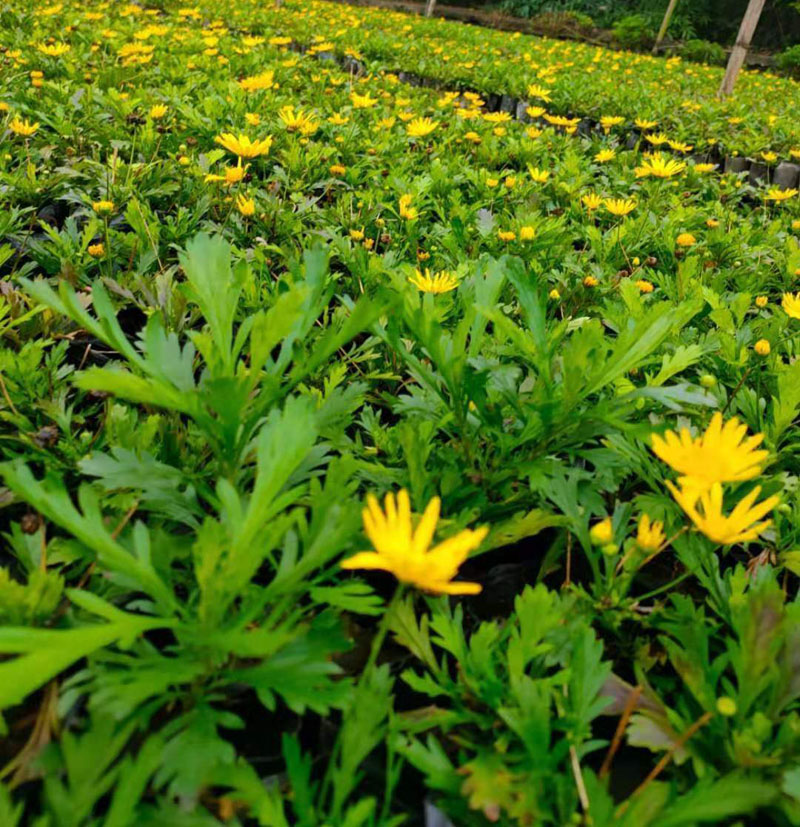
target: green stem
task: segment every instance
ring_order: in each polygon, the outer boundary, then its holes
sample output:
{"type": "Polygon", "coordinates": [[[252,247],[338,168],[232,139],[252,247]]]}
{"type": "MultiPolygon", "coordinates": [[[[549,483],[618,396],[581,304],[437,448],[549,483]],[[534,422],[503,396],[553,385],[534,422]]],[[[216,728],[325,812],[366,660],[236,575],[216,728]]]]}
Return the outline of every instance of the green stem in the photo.
{"type": "Polygon", "coordinates": [[[104,235],[105,245],[106,263],[107,275],[110,280],[113,276],[111,258],[111,253],[108,216],[104,216],[104,235]]]}
{"type": "Polygon", "coordinates": [[[688,570],[668,583],[645,594],[637,597],[635,599],[637,603],[651,598],[661,593],[670,589],[678,584],[692,575],[692,571],[688,570]]]}
{"type": "Polygon", "coordinates": [[[390,618],[404,593],[405,589],[402,583],[398,583],[398,585],[393,596],[382,617],[377,631],[372,641],[369,655],[357,685],[360,686],[364,683],[368,674],[375,665],[378,656],[386,637],[389,627],[388,617],[390,618]]]}
{"type": "MultiPolygon", "coordinates": [[[[403,583],[398,583],[396,590],[382,617],[377,630],[372,640],[369,655],[359,678],[354,688],[353,698],[357,700],[359,691],[365,684],[375,667],[377,659],[389,629],[389,620],[405,591],[403,583]]],[[[333,747],[328,765],[328,770],[323,781],[319,801],[324,803],[331,792],[332,776],[331,771],[335,768],[338,756],[341,750],[341,728],[333,747]]]]}

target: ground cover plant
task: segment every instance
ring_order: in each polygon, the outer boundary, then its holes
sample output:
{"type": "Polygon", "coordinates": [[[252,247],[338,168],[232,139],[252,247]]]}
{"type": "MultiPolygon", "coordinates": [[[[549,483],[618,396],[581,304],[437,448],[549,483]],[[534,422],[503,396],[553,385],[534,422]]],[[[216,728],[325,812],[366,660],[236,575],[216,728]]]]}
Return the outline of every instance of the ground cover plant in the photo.
{"type": "Polygon", "coordinates": [[[0,418],[2,553],[0,564],[0,825],[421,825],[435,810],[456,825],[592,825],[800,824],[800,502],[798,498],[800,387],[800,198],[784,178],[798,152],[797,83],[747,72],[733,101],[715,99],[719,69],[319,2],[141,5],[15,2],[0,6],[0,418]]]}

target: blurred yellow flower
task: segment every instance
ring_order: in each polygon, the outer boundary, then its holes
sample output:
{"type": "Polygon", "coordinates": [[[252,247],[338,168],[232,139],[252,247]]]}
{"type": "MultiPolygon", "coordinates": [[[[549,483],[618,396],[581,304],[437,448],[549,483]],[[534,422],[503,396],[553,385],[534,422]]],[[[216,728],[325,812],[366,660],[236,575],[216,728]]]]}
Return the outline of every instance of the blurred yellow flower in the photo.
{"type": "Polygon", "coordinates": [[[643,551],[657,551],[664,543],[666,539],[663,529],[663,522],[659,521],[651,521],[647,514],[642,514],[638,524],[636,543],[643,551]]]}
{"type": "Polygon", "coordinates": [[[782,307],[789,317],[796,319],[800,319],[800,293],[795,294],[789,293],[784,293],[782,300],[782,307]]]}
{"type": "Polygon", "coordinates": [[[417,209],[411,206],[413,198],[412,194],[403,194],[399,200],[399,213],[401,217],[407,220],[413,220],[418,217],[418,213],[417,209]]]}
{"type": "Polygon", "coordinates": [[[763,441],[764,435],[760,433],[746,438],[747,427],[734,417],[724,423],[721,412],[715,412],[705,432],[694,439],[688,429],[684,428],[677,434],[669,429],[663,436],[652,434],[652,451],[661,459],[681,475],[678,480],[679,484],[688,490],[706,490],[715,483],[747,481],[758,476],[768,455],[767,450],[756,450],[763,441]]]}
{"type": "Polygon", "coordinates": [[[457,287],[459,282],[455,275],[448,271],[442,271],[432,274],[428,268],[425,268],[424,272],[416,269],[414,275],[409,277],[409,281],[423,292],[439,294],[451,291],[457,287]]]}
{"type": "Polygon", "coordinates": [[[408,136],[417,138],[424,137],[432,133],[438,126],[438,122],[428,117],[418,117],[410,121],[406,127],[408,136]]]}
{"type": "Polygon", "coordinates": [[[603,202],[607,210],[613,215],[620,217],[626,216],[634,210],[636,206],[636,202],[632,199],[616,199],[606,198],[603,202]]]}
{"type": "Polygon", "coordinates": [[[273,140],[271,136],[261,139],[252,140],[247,136],[241,133],[237,136],[231,133],[223,133],[215,138],[215,142],[219,144],[232,153],[240,157],[247,158],[253,158],[268,154],[270,150],[273,140]]]}
{"type": "Polygon", "coordinates": [[[772,187],[764,194],[764,200],[768,201],[781,202],[792,198],[798,194],[798,189],[790,188],[792,189],[781,189],[777,187],[772,187]]]}
{"type": "Polygon", "coordinates": [[[624,118],[620,116],[602,116],[600,120],[600,124],[606,134],[608,134],[613,127],[621,124],[624,122],[624,118]]]}
{"type": "Polygon", "coordinates": [[[644,136],[647,142],[654,146],[659,146],[665,143],[669,140],[667,135],[663,133],[652,133],[644,136]]]}
{"type": "Polygon", "coordinates": [[[38,51],[46,55],[53,57],[58,57],[63,55],[70,51],[70,45],[65,43],[54,43],[50,44],[46,43],[42,43],[37,46],[38,51]]]}
{"type": "Polygon", "coordinates": [[[593,193],[589,193],[581,197],[581,201],[588,211],[593,211],[599,208],[603,203],[603,198],[599,194],[593,193]]]}
{"type": "Polygon", "coordinates": [[[15,134],[25,137],[29,137],[35,134],[40,125],[39,122],[31,123],[27,120],[23,120],[17,116],[15,116],[8,125],[10,130],[15,134]]]}
{"type": "Polygon", "coordinates": [[[613,530],[611,518],[608,517],[593,525],[589,532],[591,541],[595,545],[605,545],[613,541],[613,530]]]}
{"type": "Polygon", "coordinates": [[[540,170],[539,168],[528,165],[528,170],[532,180],[537,183],[545,183],[548,181],[550,173],[546,170],[540,170]]]}
{"type": "Polygon", "coordinates": [[[227,186],[231,186],[242,181],[246,173],[247,166],[243,167],[240,162],[237,166],[224,168],[224,174],[207,174],[204,180],[206,183],[215,182],[224,182],[227,186]]]}
{"type": "Polygon", "coordinates": [[[736,505],[730,515],[725,516],[723,512],[723,488],[719,482],[713,483],[710,488],[699,493],[692,486],[687,490],[677,487],[667,480],[667,485],[676,501],[702,533],[717,544],[724,545],[754,541],[771,525],[772,520],[761,519],[779,503],[781,497],[774,495],[756,505],[756,501],[761,491],[761,486],[757,486],[736,505]]]}
{"type": "Polygon", "coordinates": [[[278,112],[278,116],[289,132],[298,132],[306,137],[315,133],[320,126],[311,113],[305,113],[301,110],[295,111],[294,107],[289,104],[280,108],[278,112]]]}
{"type": "Polygon", "coordinates": [[[527,96],[534,98],[538,98],[547,102],[551,102],[552,98],[549,89],[541,85],[536,84],[532,84],[527,87],[527,96]]]}
{"type": "Polygon", "coordinates": [[[236,199],[236,206],[241,215],[245,217],[250,217],[254,215],[256,207],[254,199],[248,198],[241,194],[239,194],[236,199]]]}
{"type": "Polygon", "coordinates": [[[378,99],[371,97],[368,93],[363,95],[356,92],[351,92],[351,101],[353,108],[360,109],[364,109],[373,107],[378,103],[378,99]]]}
{"type": "Polygon", "coordinates": [[[367,504],[362,513],[364,528],[374,550],[360,552],[342,562],[344,569],[378,569],[391,572],[400,582],[407,583],[425,591],[442,594],[476,594],[482,590],[479,583],[452,580],[471,551],[478,548],[488,532],[487,526],[475,530],[465,529],[432,548],[430,548],[439,518],[441,502],[438,497],[431,498],[415,530],[412,521],[409,496],[405,490],[401,490],[396,497],[390,493],[386,495],[383,510],[375,497],[369,494],[367,504]]]}
{"type": "Polygon", "coordinates": [[[271,89],[275,86],[274,81],[274,72],[269,70],[257,75],[243,78],[239,82],[240,88],[246,91],[255,91],[271,89]]]}
{"type": "Polygon", "coordinates": [[[662,178],[663,179],[673,177],[679,174],[685,170],[687,166],[685,162],[665,158],[661,153],[656,153],[646,157],[642,165],[635,167],[635,174],[637,178],[650,177],[662,178]]]}

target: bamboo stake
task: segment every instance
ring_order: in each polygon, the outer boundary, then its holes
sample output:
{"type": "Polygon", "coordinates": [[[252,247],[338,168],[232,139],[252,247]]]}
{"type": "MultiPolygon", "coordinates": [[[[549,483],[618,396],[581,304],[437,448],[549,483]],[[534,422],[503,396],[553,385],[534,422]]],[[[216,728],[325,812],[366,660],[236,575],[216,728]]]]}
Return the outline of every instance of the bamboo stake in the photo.
{"type": "Polygon", "coordinates": [[[724,78],[718,92],[718,97],[727,97],[733,90],[735,82],[743,64],[766,0],[750,0],[741,23],[735,44],[730,55],[724,78]]]}
{"type": "Polygon", "coordinates": [[[432,17],[433,15],[436,3],[436,0],[427,0],[425,10],[425,17],[432,17]]]}
{"type": "Polygon", "coordinates": [[[655,41],[652,51],[653,54],[657,54],[658,48],[666,33],[672,16],[677,5],[678,0],[669,0],[667,8],[655,41]]]}

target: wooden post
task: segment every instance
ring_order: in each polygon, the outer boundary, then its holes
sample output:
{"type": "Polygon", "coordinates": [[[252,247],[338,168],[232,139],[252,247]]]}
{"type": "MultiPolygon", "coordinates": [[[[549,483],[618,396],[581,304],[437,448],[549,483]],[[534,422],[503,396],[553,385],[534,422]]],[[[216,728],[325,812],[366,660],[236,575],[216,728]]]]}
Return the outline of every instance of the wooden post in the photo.
{"type": "Polygon", "coordinates": [[[745,58],[766,0],[750,0],[741,23],[735,44],[730,55],[725,74],[718,93],[719,98],[731,94],[736,80],[745,58]]]}
{"type": "Polygon", "coordinates": [[[669,0],[667,8],[655,41],[652,51],[653,54],[657,54],[658,48],[666,33],[672,16],[678,1],[679,0],[669,0]]]}
{"type": "Polygon", "coordinates": [[[425,10],[425,17],[432,17],[436,4],[436,0],[427,0],[425,10]]]}

